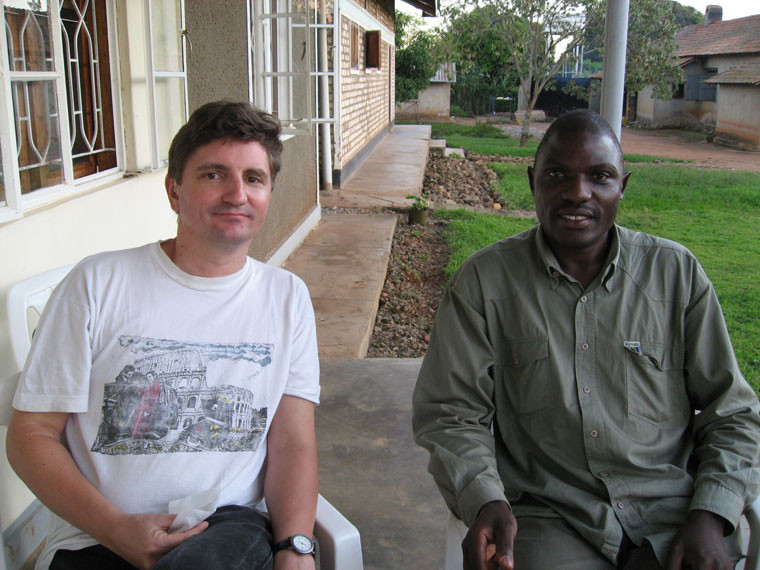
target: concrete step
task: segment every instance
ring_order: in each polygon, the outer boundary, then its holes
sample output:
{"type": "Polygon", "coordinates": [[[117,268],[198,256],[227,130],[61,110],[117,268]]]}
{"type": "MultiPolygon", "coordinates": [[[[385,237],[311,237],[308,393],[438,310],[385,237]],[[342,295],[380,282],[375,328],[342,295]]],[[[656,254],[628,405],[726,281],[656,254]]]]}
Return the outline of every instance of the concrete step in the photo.
{"type": "Polygon", "coordinates": [[[380,294],[383,287],[397,219],[393,214],[355,214],[338,213],[323,215],[321,221],[282,266],[302,278],[308,286],[315,312],[320,358],[364,358],[373,329],[380,294]]]}

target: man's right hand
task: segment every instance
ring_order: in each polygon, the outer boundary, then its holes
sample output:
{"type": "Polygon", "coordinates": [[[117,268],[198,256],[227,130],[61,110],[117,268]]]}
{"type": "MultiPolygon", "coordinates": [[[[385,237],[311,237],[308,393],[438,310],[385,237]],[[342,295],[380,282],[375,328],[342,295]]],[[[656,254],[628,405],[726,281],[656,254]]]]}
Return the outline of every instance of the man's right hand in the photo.
{"type": "Polygon", "coordinates": [[[204,521],[192,528],[185,531],[168,533],[168,530],[176,515],[172,514],[125,514],[115,527],[106,531],[106,536],[95,537],[105,546],[138,568],[147,570],[153,567],[162,556],[188,539],[201,533],[208,527],[208,523],[204,521]]]}
{"type": "Polygon", "coordinates": [[[486,570],[490,568],[498,568],[506,570],[513,570],[515,566],[513,551],[513,543],[517,530],[517,522],[506,502],[502,501],[492,501],[484,505],[479,512],[476,521],[470,528],[462,544],[464,565],[464,570],[486,570]]]}

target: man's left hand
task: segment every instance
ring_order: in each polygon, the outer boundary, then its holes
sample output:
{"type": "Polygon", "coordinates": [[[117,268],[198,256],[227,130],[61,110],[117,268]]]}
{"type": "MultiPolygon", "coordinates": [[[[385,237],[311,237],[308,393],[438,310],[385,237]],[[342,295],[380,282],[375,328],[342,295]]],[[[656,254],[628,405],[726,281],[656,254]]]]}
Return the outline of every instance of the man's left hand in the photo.
{"type": "Polygon", "coordinates": [[[311,555],[301,555],[291,550],[284,550],[277,552],[274,558],[274,570],[315,570],[315,558],[311,555]]]}
{"type": "Polygon", "coordinates": [[[703,510],[691,510],[688,515],[685,524],[679,531],[674,540],[666,568],[668,570],[680,570],[685,567],[694,570],[731,570],[730,558],[723,539],[724,529],[726,522],[722,517],[711,512],[703,510]]]}

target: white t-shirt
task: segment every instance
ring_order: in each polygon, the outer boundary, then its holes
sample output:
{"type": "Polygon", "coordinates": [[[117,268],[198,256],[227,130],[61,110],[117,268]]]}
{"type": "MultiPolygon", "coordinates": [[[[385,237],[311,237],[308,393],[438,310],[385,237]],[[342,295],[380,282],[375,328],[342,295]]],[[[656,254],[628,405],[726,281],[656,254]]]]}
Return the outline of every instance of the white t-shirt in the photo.
{"type": "MultiPolygon", "coordinates": [[[[95,255],[78,264],[55,291],[40,322],[13,404],[17,410],[33,412],[70,412],[65,429],[65,442],[81,472],[115,507],[131,513],[166,513],[169,501],[212,488],[219,488],[219,506],[232,504],[254,506],[261,500],[267,432],[283,393],[319,403],[319,370],[314,316],[306,286],[295,274],[249,259],[238,273],[220,278],[203,278],[184,273],[167,257],[157,242],[139,248],[95,255]]],[[[92,538],[56,517],[38,568],[47,568],[55,549],[76,549],[96,544],[92,538]]]]}

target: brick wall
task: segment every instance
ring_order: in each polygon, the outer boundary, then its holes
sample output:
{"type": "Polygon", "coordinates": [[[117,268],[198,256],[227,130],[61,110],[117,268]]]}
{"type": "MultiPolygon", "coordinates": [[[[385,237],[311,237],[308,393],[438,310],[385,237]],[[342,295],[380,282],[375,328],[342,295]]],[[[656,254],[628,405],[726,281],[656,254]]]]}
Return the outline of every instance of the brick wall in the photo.
{"type": "MultiPolygon", "coordinates": [[[[367,68],[365,64],[365,55],[366,45],[365,30],[359,25],[358,42],[358,69],[351,69],[351,19],[341,16],[341,61],[340,65],[341,83],[341,108],[340,119],[341,155],[336,158],[336,168],[344,165],[352,158],[375,136],[390,123],[395,114],[394,80],[395,72],[395,51],[392,45],[381,40],[380,45],[380,68],[367,68]]],[[[392,18],[389,25],[387,21],[389,17],[383,3],[372,0],[364,0],[368,7],[359,2],[368,12],[376,14],[377,19],[393,30],[392,18]]]]}

